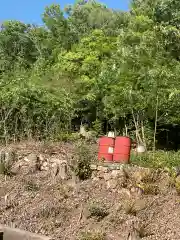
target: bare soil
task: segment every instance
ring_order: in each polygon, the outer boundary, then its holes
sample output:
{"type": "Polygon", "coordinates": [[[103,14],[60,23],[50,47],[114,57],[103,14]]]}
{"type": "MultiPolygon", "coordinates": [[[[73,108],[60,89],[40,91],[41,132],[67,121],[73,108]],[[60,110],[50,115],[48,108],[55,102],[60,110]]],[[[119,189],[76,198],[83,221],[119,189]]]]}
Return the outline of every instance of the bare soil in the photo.
{"type": "MultiPolygon", "coordinates": [[[[100,232],[104,233],[105,239],[114,240],[127,240],[128,234],[138,228],[140,237],[132,240],[140,239],[180,240],[180,198],[174,189],[169,189],[167,193],[160,193],[157,195],[143,195],[137,198],[126,196],[120,186],[115,189],[107,189],[107,185],[103,179],[96,181],[91,179],[86,181],[62,180],[57,177],[50,176],[48,172],[38,171],[32,173],[23,173],[8,177],[0,175],[0,223],[32,232],[49,236],[53,239],[71,240],[80,239],[89,239],[87,238],[81,238],[82,232],[100,232]],[[134,202],[139,206],[135,210],[127,209],[126,205],[134,202]]],[[[42,151],[46,151],[46,154],[51,154],[55,152],[60,157],[65,157],[68,153],[72,152],[72,146],[68,144],[49,146],[42,146],[38,144],[30,145],[25,144],[20,146],[15,146],[20,152],[42,151]]],[[[96,240],[102,239],[96,237],[96,240]]]]}

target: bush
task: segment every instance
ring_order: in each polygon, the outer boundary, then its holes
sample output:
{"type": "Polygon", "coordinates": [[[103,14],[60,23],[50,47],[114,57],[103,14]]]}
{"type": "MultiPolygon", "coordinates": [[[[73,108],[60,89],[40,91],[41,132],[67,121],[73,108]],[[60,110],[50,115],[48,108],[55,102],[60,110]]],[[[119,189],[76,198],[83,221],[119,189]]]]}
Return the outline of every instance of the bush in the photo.
{"type": "Polygon", "coordinates": [[[70,121],[73,115],[74,110],[73,107],[73,101],[63,90],[58,92],[58,94],[49,90],[42,86],[36,86],[30,83],[22,83],[22,85],[14,85],[8,88],[1,89],[0,100],[0,105],[1,111],[0,116],[2,120],[0,124],[0,131],[1,141],[7,143],[10,141],[19,141],[25,139],[29,139],[33,138],[39,140],[50,139],[54,138],[63,131],[67,132],[70,128],[70,121]]]}
{"type": "Polygon", "coordinates": [[[97,203],[94,203],[88,207],[90,208],[88,209],[90,214],[89,217],[94,217],[99,221],[103,219],[104,218],[110,214],[108,212],[106,208],[107,207],[101,206],[97,203]]]}
{"type": "Polygon", "coordinates": [[[72,133],[63,132],[59,133],[57,136],[53,136],[53,139],[60,141],[67,142],[74,142],[80,139],[80,137],[78,133],[72,133]]]}
{"type": "Polygon", "coordinates": [[[74,167],[73,165],[73,169],[76,175],[77,176],[78,176],[80,180],[85,180],[90,178],[92,174],[92,171],[90,166],[91,164],[92,158],[92,154],[88,147],[88,146],[81,142],[77,145],[76,149],[75,158],[76,162],[74,167]]]}

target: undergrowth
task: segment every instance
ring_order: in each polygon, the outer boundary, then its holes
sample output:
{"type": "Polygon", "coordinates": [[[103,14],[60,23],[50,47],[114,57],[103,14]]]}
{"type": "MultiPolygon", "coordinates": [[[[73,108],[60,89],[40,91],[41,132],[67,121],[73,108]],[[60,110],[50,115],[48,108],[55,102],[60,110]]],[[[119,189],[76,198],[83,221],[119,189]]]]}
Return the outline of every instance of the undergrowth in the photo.
{"type": "Polygon", "coordinates": [[[164,151],[159,151],[161,150],[153,152],[151,151],[143,154],[139,154],[131,153],[131,163],[137,165],[139,165],[143,167],[147,167],[156,169],[161,168],[169,167],[169,168],[178,166],[180,165],[179,161],[180,157],[180,151],[177,152],[173,151],[166,152],[164,151]]]}

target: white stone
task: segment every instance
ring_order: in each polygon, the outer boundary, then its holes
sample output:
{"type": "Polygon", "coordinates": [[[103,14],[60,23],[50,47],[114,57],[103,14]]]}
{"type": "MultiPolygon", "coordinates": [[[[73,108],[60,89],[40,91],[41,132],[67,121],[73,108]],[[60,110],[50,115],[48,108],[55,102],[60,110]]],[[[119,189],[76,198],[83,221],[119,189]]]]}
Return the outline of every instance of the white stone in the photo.
{"type": "Polygon", "coordinates": [[[97,177],[94,177],[93,180],[94,181],[98,181],[101,180],[97,177]]]}
{"type": "Polygon", "coordinates": [[[105,181],[109,181],[112,177],[112,174],[110,173],[105,173],[104,176],[105,181]]]}
{"type": "Polygon", "coordinates": [[[111,175],[113,179],[114,177],[114,179],[118,177],[120,175],[120,171],[118,170],[112,170],[111,175]]]}
{"type": "Polygon", "coordinates": [[[93,164],[92,163],[90,167],[91,169],[92,170],[97,170],[97,165],[93,164]]]}
{"type": "Polygon", "coordinates": [[[110,188],[115,189],[117,186],[117,181],[113,179],[109,179],[111,180],[107,181],[107,188],[110,189],[110,188]]]}
{"type": "Polygon", "coordinates": [[[29,160],[26,156],[24,159],[25,162],[29,162],[29,160]]]}
{"type": "Polygon", "coordinates": [[[43,162],[42,166],[45,167],[47,167],[48,163],[46,162],[47,161],[43,162]]]}
{"type": "Polygon", "coordinates": [[[38,157],[38,160],[41,162],[45,161],[44,160],[44,158],[41,153],[38,157]]]}
{"type": "Polygon", "coordinates": [[[53,168],[57,167],[57,163],[53,162],[55,163],[52,163],[52,168],[53,168]]]}
{"type": "Polygon", "coordinates": [[[60,168],[59,169],[59,174],[62,180],[65,180],[67,177],[67,165],[65,164],[61,164],[60,168]]]}
{"type": "Polygon", "coordinates": [[[124,188],[123,188],[117,192],[119,192],[119,195],[120,193],[123,197],[127,197],[131,198],[131,193],[128,189],[124,188]]]}
{"type": "Polygon", "coordinates": [[[103,166],[98,166],[97,169],[98,171],[107,172],[108,172],[108,168],[103,166]]]}

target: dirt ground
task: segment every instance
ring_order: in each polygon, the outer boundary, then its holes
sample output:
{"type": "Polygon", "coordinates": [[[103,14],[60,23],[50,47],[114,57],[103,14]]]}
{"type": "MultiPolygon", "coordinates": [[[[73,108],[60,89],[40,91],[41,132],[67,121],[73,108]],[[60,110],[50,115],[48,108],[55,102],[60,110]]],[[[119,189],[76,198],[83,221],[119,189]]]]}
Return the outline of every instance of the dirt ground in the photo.
{"type": "MultiPolygon", "coordinates": [[[[63,181],[57,177],[53,177],[44,171],[37,171],[33,173],[19,174],[14,176],[6,177],[0,174],[0,223],[32,232],[49,236],[53,239],[73,240],[101,240],[105,239],[110,240],[127,240],[129,233],[134,231],[134,229],[138,230],[139,238],[132,238],[131,240],[143,239],[176,240],[180,240],[180,198],[174,189],[170,189],[165,193],[159,193],[156,195],[142,195],[137,198],[131,197],[124,194],[124,190],[120,186],[115,189],[108,188],[103,179],[96,181],[92,179],[85,181],[65,180],[63,181]],[[90,235],[85,236],[83,233],[93,233],[94,238],[90,235]],[[133,201],[133,208],[131,204],[133,201]]],[[[68,145],[57,147],[51,151],[62,152],[65,156],[71,147],[68,145]]],[[[27,145],[18,150],[30,152],[44,149],[38,146],[27,149],[27,145]]]]}

